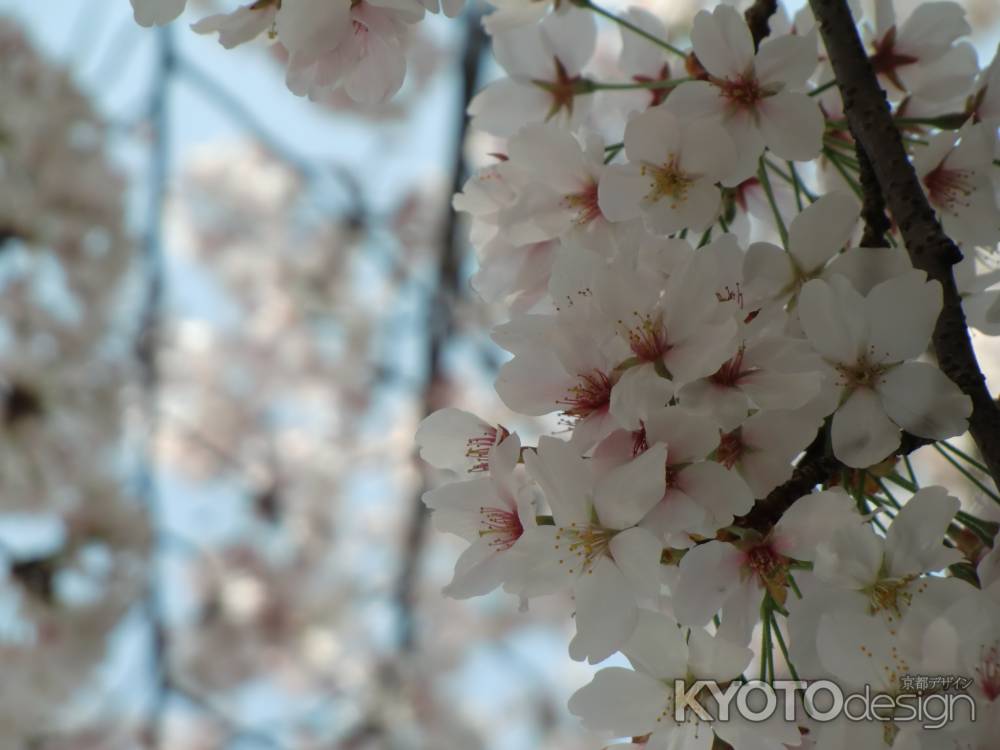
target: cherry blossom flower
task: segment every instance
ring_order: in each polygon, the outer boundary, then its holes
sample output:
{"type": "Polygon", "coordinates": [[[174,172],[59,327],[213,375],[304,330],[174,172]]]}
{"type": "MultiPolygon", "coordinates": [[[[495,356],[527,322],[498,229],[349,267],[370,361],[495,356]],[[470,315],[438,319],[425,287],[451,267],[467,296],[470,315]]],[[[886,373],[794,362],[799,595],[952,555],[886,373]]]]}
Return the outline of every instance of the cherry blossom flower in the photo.
{"type": "Polygon", "coordinates": [[[462,536],[470,545],[457,561],[454,578],[443,592],[449,596],[464,598],[485,594],[517,576],[527,558],[519,553],[518,543],[526,529],[535,526],[535,497],[531,488],[514,473],[520,456],[520,439],[513,433],[488,450],[488,476],[450,483],[424,494],[423,501],[433,512],[432,518],[437,529],[462,536]]]}
{"type": "Polygon", "coordinates": [[[485,30],[492,35],[520,27],[535,24],[541,21],[553,10],[557,13],[566,12],[568,6],[549,0],[489,0],[496,10],[485,17],[483,22],[485,30]]]}
{"type": "Polygon", "coordinates": [[[322,14],[314,10],[293,14],[287,3],[283,4],[277,19],[278,37],[291,53],[285,82],[293,93],[315,99],[321,92],[341,86],[354,101],[371,104],[384,102],[399,90],[405,77],[406,63],[401,41],[408,25],[420,20],[423,14],[423,6],[384,7],[363,0],[348,7],[339,3],[322,3],[322,14]],[[295,21],[285,21],[291,15],[295,21]]]}
{"type": "Polygon", "coordinates": [[[726,468],[720,463],[709,458],[719,443],[719,428],[710,420],[674,405],[648,411],[642,420],[640,429],[635,431],[620,430],[613,433],[595,449],[594,460],[605,466],[618,465],[645,458],[646,446],[663,443],[668,447],[664,470],[666,484],[663,495],[642,521],[643,526],[652,530],[669,546],[688,547],[692,545],[692,535],[709,538],[719,529],[731,523],[734,517],[746,513],[754,503],[751,492],[739,474],[726,468]]]}
{"type": "Polygon", "coordinates": [[[745,420],[750,412],[763,409],[775,410],[798,409],[818,395],[820,388],[820,378],[809,350],[800,339],[793,339],[763,328],[753,333],[743,332],[742,340],[735,354],[727,360],[711,375],[683,386],[677,393],[678,401],[687,408],[711,415],[724,431],[734,431],[745,420]]]}
{"type": "Polygon", "coordinates": [[[628,164],[610,166],[600,182],[598,198],[601,211],[610,221],[624,221],[642,215],[651,231],[658,234],[669,234],[685,228],[700,232],[714,222],[720,210],[721,196],[715,184],[728,173],[735,158],[735,152],[729,134],[711,121],[682,119],[661,106],[649,109],[633,118],[626,126],[624,140],[628,164]]]}
{"type": "Polygon", "coordinates": [[[762,598],[766,591],[779,605],[785,602],[790,560],[813,561],[819,544],[828,540],[839,528],[860,526],[863,520],[854,507],[853,501],[841,490],[832,490],[807,495],[796,502],[766,536],[750,531],[732,543],[712,540],[689,549],[680,562],[678,579],[671,587],[674,614],[681,623],[692,627],[707,625],[715,614],[722,610],[720,635],[736,643],[749,643],[753,628],[758,619],[762,598]]]}
{"type": "Polygon", "coordinates": [[[831,434],[834,454],[849,466],[864,468],[884,459],[899,445],[900,428],[919,436],[941,439],[963,433],[972,402],[933,364],[913,360],[926,350],[941,304],[938,282],[927,282],[924,272],[913,270],[876,286],[866,297],[861,297],[842,276],[833,276],[829,283],[818,278],[807,282],[800,292],[798,310],[800,323],[811,345],[835,373],[834,387],[841,401],[834,414],[831,434]]]}
{"type": "Polygon", "coordinates": [[[822,418],[816,409],[803,408],[776,411],[760,410],[748,417],[737,427],[721,434],[718,446],[713,458],[727,468],[738,472],[750,489],[754,497],[761,498],[790,477],[794,468],[792,461],[815,437],[822,423],[822,418]]]}
{"type": "Polygon", "coordinates": [[[975,62],[973,57],[971,69],[966,64],[959,79],[964,85],[946,79],[958,65],[954,45],[958,38],[969,34],[972,30],[965,18],[965,10],[955,2],[934,2],[918,5],[902,24],[897,24],[892,0],[878,0],[875,4],[875,25],[870,43],[872,51],[869,59],[883,86],[892,96],[919,92],[922,97],[953,98],[957,91],[961,96],[967,91],[975,72],[975,62]],[[941,77],[941,73],[945,74],[946,84],[935,87],[927,86],[925,81],[941,77]]]}
{"type": "Polygon", "coordinates": [[[496,383],[497,392],[509,407],[521,413],[541,415],[559,411],[573,430],[573,442],[585,451],[616,427],[610,413],[611,391],[619,376],[616,368],[626,357],[628,351],[623,342],[611,338],[597,345],[587,344],[589,324],[583,316],[564,313],[556,316],[522,315],[495,329],[494,340],[516,356],[501,368],[496,383]]]}
{"type": "Polygon", "coordinates": [[[970,683],[963,692],[975,701],[975,717],[970,711],[960,712],[953,720],[949,729],[965,729],[971,748],[978,748],[978,737],[986,737],[985,731],[978,726],[981,721],[987,724],[987,731],[996,731],[997,725],[996,713],[1000,703],[1000,630],[996,627],[1000,619],[1000,603],[986,591],[972,589],[949,607],[939,609],[936,616],[921,632],[922,638],[920,646],[928,656],[928,670],[936,674],[958,675],[967,678],[970,683]]]}
{"type": "Polygon", "coordinates": [[[928,487],[917,492],[896,515],[883,539],[869,526],[846,526],[836,529],[827,541],[819,544],[814,554],[816,577],[831,587],[849,592],[849,597],[839,597],[837,607],[879,618],[892,630],[896,630],[899,622],[919,598],[947,597],[960,583],[955,579],[932,578],[924,575],[940,570],[962,558],[960,552],[942,545],[943,535],[959,507],[959,502],[942,487],[928,487]]]}
{"type": "Polygon", "coordinates": [[[530,559],[521,578],[506,588],[527,598],[573,588],[577,635],[571,646],[571,656],[597,663],[618,650],[632,634],[639,617],[638,603],[658,598],[661,545],[654,535],[636,525],[663,494],[666,447],[653,444],[642,458],[599,476],[569,443],[544,435],[539,442],[537,454],[528,453],[525,458],[529,473],[541,488],[552,511],[554,526],[541,525],[525,532],[521,547],[530,559]]]}
{"type": "MultiPolygon", "coordinates": [[[[720,302],[718,295],[720,268],[716,258],[710,251],[691,255],[682,260],[668,259],[672,267],[665,282],[648,268],[619,261],[597,276],[592,285],[592,310],[601,331],[611,331],[629,369],[649,370],[668,380],[676,387],[713,373],[737,352],[737,325],[720,302]]],[[[690,251],[682,242],[677,256],[690,251]]]]}
{"type": "MultiPolygon", "coordinates": [[[[623,73],[631,80],[637,83],[646,84],[669,81],[671,77],[671,67],[666,59],[664,49],[623,26],[620,31],[622,47],[618,64],[623,73]]],[[[637,111],[662,104],[671,89],[666,87],[657,87],[633,92],[615,92],[617,99],[623,95],[628,98],[621,105],[624,110],[633,109],[637,111]]],[[[648,10],[638,7],[629,7],[623,15],[626,20],[657,38],[666,39],[668,35],[666,28],[660,19],[648,10]]]]}
{"type": "Polygon", "coordinates": [[[513,204],[502,213],[500,219],[504,225],[506,238],[518,246],[563,237],[569,244],[579,244],[598,252],[606,252],[614,247],[613,230],[598,206],[598,185],[603,171],[604,141],[594,133],[584,137],[584,145],[574,136],[553,123],[526,126],[509,140],[507,150],[511,168],[518,170],[522,178],[517,187],[517,196],[513,204]]]}
{"type": "Polygon", "coordinates": [[[755,172],[758,159],[766,146],[781,158],[799,161],[813,159],[820,154],[824,121],[817,103],[801,92],[817,64],[815,42],[809,38],[791,35],[764,39],[757,53],[744,18],[731,6],[719,5],[711,13],[702,10],[695,18],[692,30],[692,43],[698,60],[708,74],[707,80],[685,82],[670,94],[665,105],[669,111],[694,117],[713,117],[723,124],[736,145],[738,162],[731,161],[727,184],[736,184],[755,172]]]}
{"type": "Polygon", "coordinates": [[[860,212],[860,206],[855,198],[846,192],[837,191],[827,193],[796,216],[788,227],[788,250],[769,243],[761,242],[752,244],[747,251],[744,263],[744,281],[742,291],[751,310],[755,304],[771,302],[781,304],[794,303],[803,284],[811,279],[820,277],[827,264],[850,240],[854,233],[860,212]]]}
{"type": "Polygon", "coordinates": [[[690,707],[684,713],[684,720],[678,722],[675,716],[675,682],[679,680],[689,686],[700,679],[726,683],[740,676],[753,656],[749,649],[719,637],[714,638],[701,629],[682,629],[670,618],[657,612],[642,610],[633,638],[622,648],[633,668],[610,667],[600,670],[589,684],[574,693],[569,702],[570,711],[581,718],[587,728],[620,736],[647,737],[645,747],[684,750],[710,750],[714,734],[738,747],[776,747],[782,743],[799,744],[799,733],[794,725],[771,721],[752,723],[731,714],[729,721],[711,720],[714,706],[706,689],[698,697],[709,712],[709,719],[703,719],[690,707]]]}
{"type": "Polygon", "coordinates": [[[493,35],[493,48],[496,59],[509,76],[490,84],[475,95],[467,109],[472,119],[469,127],[502,136],[511,136],[527,123],[552,121],[572,129],[581,123],[589,107],[590,88],[581,73],[594,51],[597,30],[592,14],[571,7],[562,13],[550,15],[537,25],[498,31],[493,35]]]}
{"type": "Polygon", "coordinates": [[[275,26],[280,4],[277,0],[257,0],[257,1],[241,7],[229,13],[215,14],[203,18],[190,27],[197,33],[204,34],[218,33],[220,45],[229,49],[254,39],[275,26]]]}
{"type": "Polygon", "coordinates": [[[489,469],[489,459],[492,449],[511,435],[503,426],[489,424],[472,414],[455,408],[445,408],[432,413],[421,422],[415,438],[422,459],[433,466],[450,470],[459,474],[485,471],[489,469]]]}
{"type": "MultiPolygon", "coordinates": [[[[872,695],[892,698],[910,692],[904,685],[904,676],[929,674],[922,666],[924,654],[908,645],[899,633],[872,627],[867,617],[849,612],[827,612],[820,620],[816,636],[820,658],[824,669],[847,693],[868,688],[872,695]]],[[[872,721],[850,721],[842,714],[831,721],[816,724],[816,747],[820,750],[837,747],[906,748],[941,747],[937,744],[922,744],[921,739],[936,739],[935,730],[924,729],[920,722],[902,720],[872,721]]]]}
{"type": "Polygon", "coordinates": [[[927,148],[917,151],[914,157],[914,166],[930,202],[937,212],[945,231],[957,242],[968,246],[979,245],[994,245],[1000,237],[1000,209],[997,204],[992,176],[992,159],[997,139],[995,127],[984,123],[974,125],[968,124],[958,131],[945,131],[931,137],[927,148]]]}

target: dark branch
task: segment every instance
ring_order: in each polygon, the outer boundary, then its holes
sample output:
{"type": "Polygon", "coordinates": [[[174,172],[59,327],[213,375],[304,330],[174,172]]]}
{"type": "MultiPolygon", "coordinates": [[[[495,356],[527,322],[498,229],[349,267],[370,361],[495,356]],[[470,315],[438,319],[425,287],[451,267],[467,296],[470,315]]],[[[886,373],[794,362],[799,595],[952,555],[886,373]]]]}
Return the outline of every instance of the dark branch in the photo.
{"type": "MultiPolygon", "coordinates": [[[[428,340],[426,350],[426,375],[423,398],[425,416],[443,405],[439,402],[444,374],[444,350],[455,329],[454,306],[460,291],[463,240],[457,213],[452,210],[449,202],[446,206],[446,216],[441,237],[441,249],[438,261],[437,287],[428,301],[428,340]]],[[[404,653],[414,647],[414,628],[413,617],[416,576],[422,550],[428,513],[422,501],[423,490],[427,489],[426,474],[423,488],[413,499],[401,556],[401,565],[395,588],[395,598],[399,613],[400,628],[399,647],[404,653]]],[[[468,121],[466,110],[477,86],[485,40],[478,13],[470,13],[468,17],[461,71],[462,90],[459,106],[450,195],[459,192],[466,175],[464,144],[468,121]]]]}
{"type": "Polygon", "coordinates": [[[864,230],[860,245],[864,247],[888,247],[889,243],[886,236],[891,228],[891,222],[886,213],[886,204],[871,162],[866,151],[862,146],[859,140],[855,136],[855,150],[859,168],[859,175],[863,198],[861,215],[864,225],[864,230]]]}
{"type": "MultiPolygon", "coordinates": [[[[752,528],[765,534],[779,521],[784,513],[802,497],[810,493],[816,485],[825,484],[844,470],[851,470],[833,456],[826,453],[826,430],[822,429],[808,447],[792,474],[791,478],[773,490],[764,498],[758,501],[748,514],[736,520],[736,525],[747,528],[752,528]]],[[[934,441],[903,432],[900,447],[893,455],[904,456],[934,441]]]]}
{"type": "Polygon", "coordinates": [[[770,34],[769,20],[777,10],[777,0],[755,0],[754,4],[745,11],[744,16],[754,41],[755,48],[759,47],[761,41],[770,34]]]}
{"type": "Polygon", "coordinates": [[[1000,411],[990,396],[972,346],[951,267],[962,259],[962,254],[937,221],[905,151],[900,134],[892,119],[884,91],[880,87],[860,39],[846,0],[810,0],[840,89],[846,116],[852,130],[868,157],[889,209],[902,235],[913,265],[941,283],[943,294],[943,307],[933,334],[933,344],[940,368],[972,399],[973,411],[970,421],[970,431],[995,482],[1000,481],[1000,411]]]}

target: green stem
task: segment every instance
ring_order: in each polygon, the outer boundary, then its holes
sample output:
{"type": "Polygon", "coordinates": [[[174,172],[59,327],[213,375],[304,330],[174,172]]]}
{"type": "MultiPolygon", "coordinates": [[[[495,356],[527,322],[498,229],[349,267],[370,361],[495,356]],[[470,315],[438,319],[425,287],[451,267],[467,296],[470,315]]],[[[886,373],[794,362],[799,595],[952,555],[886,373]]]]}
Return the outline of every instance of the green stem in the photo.
{"type": "Polygon", "coordinates": [[[918,492],[919,487],[911,483],[894,471],[885,478],[910,492],[918,492]]]}
{"type": "Polygon", "coordinates": [[[894,496],[880,478],[874,477],[875,480],[881,491],[889,500],[892,505],[897,509],[901,507],[901,506],[894,496]]]}
{"type": "Polygon", "coordinates": [[[808,93],[809,96],[816,96],[821,94],[836,85],[836,81],[837,80],[833,79],[808,93]]]}
{"type": "Polygon", "coordinates": [[[765,596],[761,605],[761,618],[763,626],[762,628],[759,679],[763,682],[768,680],[768,664],[771,660],[772,641],[770,632],[771,618],[769,603],[770,599],[769,596],[765,596]]]}
{"type": "Polygon", "coordinates": [[[980,490],[996,502],[1000,504],[1000,497],[994,492],[990,490],[977,478],[968,471],[937,444],[936,442],[933,447],[965,477],[980,490]]]}
{"type": "Polygon", "coordinates": [[[772,629],[776,636],[778,642],[779,648],[792,676],[795,681],[799,679],[797,672],[789,656],[788,649],[783,636],[779,625],[773,613],[772,614],[772,629]]]}
{"type": "Polygon", "coordinates": [[[986,544],[992,546],[994,542],[995,533],[990,529],[983,525],[985,522],[978,518],[964,511],[958,511],[956,515],[956,519],[972,531],[986,544]]]}
{"type": "Polygon", "coordinates": [[[798,175],[793,162],[787,162],[790,169],[790,173],[783,171],[780,166],[765,157],[765,161],[768,168],[785,182],[793,186],[796,191],[796,197],[800,204],[801,211],[801,200],[798,194],[804,195],[811,203],[816,201],[818,197],[806,188],[805,184],[801,180],[798,175]]]}
{"type": "Polygon", "coordinates": [[[979,470],[988,473],[988,469],[984,465],[955,446],[943,440],[938,442],[938,444],[954,453],[965,460],[970,464],[979,470]]]}
{"type": "Polygon", "coordinates": [[[675,54],[686,60],[687,54],[678,48],[666,41],[646,31],[640,27],[591,2],[591,0],[572,0],[579,7],[591,10],[597,14],[602,16],[641,36],[654,44],[675,54]]]}
{"type": "Polygon", "coordinates": [[[594,90],[624,90],[655,89],[672,88],[682,83],[693,79],[687,77],[683,78],[647,81],[625,82],[603,82],[591,81],[588,87],[594,90]]]}
{"type": "Polygon", "coordinates": [[[761,156],[758,166],[758,179],[761,183],[763,187],[773,214],[783,247],[788,250],[788,232],[778,208],[767,172],[763,156],[761,156]]]}
{"type": "Polygon", "coordinates": [[[904,455],[904,462],[911,481],[913,485],[919,488],[919,483],[916,477],[909,455],[904,455]]]}
{"type": "Polygon", "coordinates": [[[844,166],[840,161],[841,156],[836,152],[824,146],[823,153],[841,175],[860,200],[864,196],[860,186],[857,182],[847,171],[844,166]]]}

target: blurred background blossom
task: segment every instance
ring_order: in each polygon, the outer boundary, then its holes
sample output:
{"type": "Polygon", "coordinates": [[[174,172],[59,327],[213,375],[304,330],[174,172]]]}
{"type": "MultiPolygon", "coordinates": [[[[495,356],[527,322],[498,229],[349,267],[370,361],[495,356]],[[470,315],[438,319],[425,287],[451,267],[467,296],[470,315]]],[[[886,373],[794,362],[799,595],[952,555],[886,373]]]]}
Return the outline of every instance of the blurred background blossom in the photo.
{"type": "MultiPolygon", "coordinates": [[[[414,458],[413,434],[426,413],[453,404],[532,437],[543,429],[505,411],[491,388],[501,355],[485,333],[499,314],[468,285],[476,266],[450,200],[472,168],[488,163],[499,142],[479,132],[466,135],[464,111],[472,93],[496,75],[475,4],[458,20],[431,18],[410,39],[408,78],[399,96],[377,109],[363,109],[340,93],[312,103],[289,93],[274,49],[260,42],[229,52],[178,24],[163,30],[141,29],[123,2],[0,0],[0,491],[0,748],[40,750],[421,748],[448,750],[598,747],[566,712],[565,701],[592,669],[566,659],[563,607],[541,603],[525,613],[501,593],[466,603],[441,597],[460,546],[427,531],[420,493],[441,479],[414,458]]],[[[1000,8],[993,0],[966,1],[981,59],[992,56],[1000,8]]],[[[640,2],[677,34],[703,4],[697,0],[640,2]]],[[[596,69],[614,70],[621,38],[609,27],[599,40],[596,69]]],[[[224,6],[193,1],[186,24],[224,6]]],[[[952,470],[938,459],[917,453],[930,473],[952,470]]]]}

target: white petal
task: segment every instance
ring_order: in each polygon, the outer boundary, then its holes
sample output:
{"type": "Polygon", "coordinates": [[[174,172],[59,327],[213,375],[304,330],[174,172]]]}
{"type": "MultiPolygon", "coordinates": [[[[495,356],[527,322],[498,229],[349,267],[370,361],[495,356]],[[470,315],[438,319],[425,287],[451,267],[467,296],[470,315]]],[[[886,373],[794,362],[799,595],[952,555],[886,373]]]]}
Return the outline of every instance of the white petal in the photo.
{"type": "Polygon", "coordinates": [[[465,471],[474,464],[465,454],[469,439],[488,436],[494,428],[473,414],[454,408],[445,408],[434,412],[423,420],[418,427],[415,439],[421,459],[437,468],[445,468],[458,472],[465,471]]]}
{"type": "Polygon", "coordinates": [[[740,584],[742,552],[731,545],[714,540],[691,548],[681,560],[679,578],[672,588],[674,613],[682,624],[699,627],[707,624],[740,584]]]}
{"type": "Polygon", "coordinates": [[[957,550],[945,548],[942,542],[948,527],[960,507],[959,499],[950,495],[943,487],[929,487],[919,491],[907,502],[893,520],[886,535],[885,557],[888,568],[887,575],[893,577],[937,571],[961,559],[962,555],[957,550]]]}
{"type": "Polygon", "coordinates": [[[815,42],[807,36],[787,35],[785,36],[764,38],[754,60],[754,67],[758,80],[763,84],[780,84],[791,91],[803,88],[818,64],[815,42]]]}
{"type": "Polygon", "coordinates": [[[557,524],[561,526],[568,526],[573,523],[584,525],[589,524],[589,494],[591,490],[591,476],[587,464],[570,444],[549,436],[542,436],[539,440],[537,453],[529,451],[525,453],[525,462],[529,473],[542,489],[551,508],[557,524]]]}
{"type": "Polygon", "coordinates": [[[857,224],[860,213],[860,205],[853,195],[842,191],[835,191],[826,194],[817,201],[803,210],[789,225],[789,248],[803,272],[811,274],[821,268],[848,243],[857,224]]]}
{"type": "Polygon", "coordinates": [[[674,620],[659,612],[640,609],[638,621],[634,632],[622,651],[636,669],[660,680],[672,680],[686,675],[688,649],[683,633],[674,620]]]}
{"type": "Polygon", "coordinates": [[[649,675],[619,667],[601,669],[591,682],[572,695],[568,705],[570,711],[581,719],[585,727],[592,730],[607,731],[617,736],[639,736],[655,729],[656,719],[666,706],[666,692],[663,684],[649,675]]]}
{"type": "Polygon", "coordinates": [[[692,44],[696,55],[704,68],[712,75],[721,78],[735,78],[743,74],[754,60],[754,50],[753,41],[746,23],[741,15],[731,6],[721,5],[716,7],[712,13],[701,11],[695,16],[691,33],[692,44]]]}
{"type": "Polygon", "coordinates": [[[883,558],[884,541],[876,535],[871,526],[864,524],[844,525],[833,532],[828,542],[817,547],[814,563],[814,571],[818,579],[842,589],[858,591],[874,583],[879,579],[883,558]]]}
{"type": "Polygon", "coordinates": [[[797,560],[813,561],[820,543],[827,541],[839,528],[861,524],[863,520],[851,498],[842,490],[838,488],[803,496],[785,512],[772,533],[772,542],[779,553],[797,560]]]}
{"type": "Polygon", "coordinates": [[[163,25],[177,18],[183,12],[187,0],[131,0],[135,19],[138,24],[145,27],[157,25],[163,25]]]}
{"type": "Polygon", "coordinates": [[[899,446],[900,440],[899,428],[887,417],[883,402],[875,392],[866,388],[860,388],[855,390],[834,414],[831,432],[834,454],[841,461],[851,467],[866,468],[880,462],[888,456],[899,446]]]}
{"type": "Polygon", "coordinates": [[[637,623],[638,615],[635,595],[619,569],[611,559],[604,557],[596,561],[589,570],[583,572],[574,588],[576,604],[575,618],[577,633],[571,652],[574,658],[586,657],[592,664],[603,661],[621,648],[632,634],[637,623]]]}
{"type": "Polygon", "coordinates": [[[819,156],[822,149],[822,138],[825,126],[824,117],[815,99],[804,94],[785,91],[765,98],[757,107],[762,135],[765,143],[775,154],[783,159],[798,161],[807,161],[819,156]]]}
{"type": "Polygon", "coordinates": [[[680,165],[687,172],[705,177],[710,182],[715,182],[725,177],[732,167],[732,163],[736,158],[736,147],[728,133],[722,126],[710,119],[702,119],[684,123],[680,157],[680,165]]]}
{"type": "Polygon", "coordinates": [[[721,682],[730,680],[741,674],[753,657],[753,651],[741,644],[733,643],[719,637],[713,637],[703,630],[695,628],[690,631],[689,644],[689,664],[692,674],[699,679],[714,679],[721,682]]]}
{"type": "Polygon", "coordinates": [[[278,37],[282,44],[290,53],[307,57],[316,56],[327,50],[332,50],[352,32],[350,6],[345,3],[331,3],[324,0],[285,0],[276,17],[276,26],[278,37]]]}
{"type": "Polygon", "coordinates": [[[906,362],[889,370],[882,378],[877,388],[884,410],[893,421],[907,431],[922,437],[942,439],[962,434],[968,427],[967,421],[972,412],[971,399],[960,391],[957,385],[932,364],[923,362],[906,362]]]}
{"type": "Polygon", "coordinates": [[[876,285],[865,299],[865,312],[868,319],[870,352],[877,362],[893,363],[915,358],[926,351],[942,305],[942,295],[940,283],[936,281],[927,281],[924,271],[914,270],[876,285]]]}
{"type": "Polygon", "coordinates": [[[636,163],[645,162],[656,165],[666,163],[671,154],[676,154],[680,149],[683,120],[663,107],[649,109],[630,120],[626,126],[624,134],[625,151],[630,162],[636,163]]]}
{"type": "Polygon", "coordinates": [[[830,361],[850,365],[855,364],[866,343],[867,335],[867,324],[862,310],[863,298],[856,294],[842,294],[845,290],[838,289],[823,280],[813,279],[803,286],[798,298],[798,314],[801,325],[813,348],[830,361]]]}
{"type": "Polygon", "coordinates": [[[665,407],[674,395],[674,385],[672,381],[659,375],[651,365],[640,365],[627,369],[612,389],[610,407],[611,413],[622,427],[629,430],[638,430],[649,411],[665,407]]]}
{"type": "Polygon", "coordinates": [[[656,443],[636,458],[623,466],[613,470],[598,482],[595,492],[595,509],[603,526],[613,529],[623,529],[636,524],[649,512],[663,496],[665,485],[665,467],[667,456],[667,446],[663,443],[656,443]]]}
{"type": "Polygon", "coordinates": [[[719,88],[706,81],[689,81],[681,84],[669,94],[663,106],[669,111],[679,116],[694,118],[716,117],[721,118],[725,112],[725,103],[719,88]]]}
{"type": "Polygon", "coordinates": [[[660,594],[660,565],[662,546],[658,539],[649,531],[643,528],[634,527],[616,534],[609,544],[609,550],[614,561],[631,587],[636,599],[654,599],[660,594]]]}
{"type": "Polygon", "coordinates": [[[676,406],[671,406],[651,412],[645,423],[648,442],[653,443],[665,442],[668,446],[668,457],[671,464],[685,463],[703,458],[717,446],[719,441],[718,427],[709,419],[676,406]]]}
{"type": "Polygon", "coordinates": [[[470,127],[503,137],[513,135],[528,122],[538,122],[544,119],[549,107],[549,95],[540,87],[521,83],[512,79],[504,78],[489,84],[478,92],[468,105],[468,112],[472,117],[470,127]]]}
{"type": "Polygon", "coordinates": [[[641,211],[640,205],[650,190],[650,179],[642,175],[639,167],[633,164],[627,165],[611,165],[602,174],[598,187],[598,203],[601,211],[608,221],[616,222],[625,221],[638,217],[641,211]]]}
{"type": "Polygon", "coordinates": [[[443,590],[444,595],[459,599],[465,599],[486,594],[495,589],[505,581],[508,573],[508,555],[502,551],[497,551],[484,541],[480,540],[471,545],[458,559],[453,579],[443,590]]]}
{"type": "Polygon", "coordinates": [[[826,670],[841,681],[842,687],[856,687],[869,684],[874,691],[889,690],[895,692],[899,686],[893,684],[890,675],[898,675],[898,662],[893,663],[890,656],[894,653],[892,640],[885,629],[873,626],[870,618],[851,614],[836,613],[824,615],[820,621],[817,637],[817,644],[820,660],[826,670]]]}
{"type": "Polygon", "coordinates": [[[678,476],[678,481],[683,491],[708,510],[714,522],[713,531],[730,523],[733,517],[747,513],[753,505],[753,496],[746,484],[737,472],[728,470],[714,461],[704,461],[692,464],[682,469],[678,476]]]}
{"type": "Polygon", "coordinates": [[[745,282],[743,290],[745,297],[750,304],[775,299],[781,294],[791,289],[794,281],[794,270],[788,253],[778,246],[764,242],[756,242],[749,246],[744,259],[744,274],[745,282]]]}

